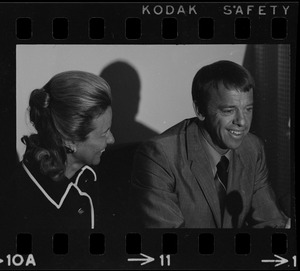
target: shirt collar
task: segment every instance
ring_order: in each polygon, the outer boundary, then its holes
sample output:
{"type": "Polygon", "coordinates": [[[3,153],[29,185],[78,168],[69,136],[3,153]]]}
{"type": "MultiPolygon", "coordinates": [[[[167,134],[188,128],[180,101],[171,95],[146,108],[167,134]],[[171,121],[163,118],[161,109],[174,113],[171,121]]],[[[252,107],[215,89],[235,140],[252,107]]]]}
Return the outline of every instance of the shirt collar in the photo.
{"type": "Polygon", "coordinates": [[[86,165],[77,171],[71,179],[69,179],[66,177],[59,181],[54,181],[48,177],[42,174],[38,169],[37,164],[24,161],[23,160],[22,164],[25,171],[30,178],[49,201],[59,209],[63,203],[63,202],[67,195],[72,185],[73,186],[77,186],[80,190],[82,179],[87,180],[91,180],[96,181],[97,179],[96,175],[92,168],[86,165]]]}
{"type": "MultiPolygon", "coordinates": [[[[208,158],[210,163],[213,174],[215,176],[217,169],[216,167],[220,160],[222,155],[210,144],[206,138],[207,134],[207,131],[201,127],[200,126],[200,130],[203,136],[205,144],[203,145],[208,158]]],[[[229,150],[224,154],[229,161],[230,161],[232,153],[232,152],[233,151],[229,150]]]]}

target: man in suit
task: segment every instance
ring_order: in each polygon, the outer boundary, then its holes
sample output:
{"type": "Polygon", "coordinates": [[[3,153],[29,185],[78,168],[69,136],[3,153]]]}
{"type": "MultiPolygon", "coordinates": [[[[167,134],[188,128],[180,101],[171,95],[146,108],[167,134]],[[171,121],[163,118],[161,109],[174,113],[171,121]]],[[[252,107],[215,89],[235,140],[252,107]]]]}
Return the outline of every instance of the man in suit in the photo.
{"type": "Polygon", "coordinates": [[[219,61],[199,69],[194,78],[192,88],[192,96],[196,118],[186,119],[141,146],[136,153],[132,177],[132,183],[134,202],[141,216],[139,218],[146,228],[230,228],[253,227],[259,228],[270,227],[289,227],[289,219],[278,209],[273,191],[268,180],[268,172],[263,144],[261,140],[249,132],[252,119],[254,82],[248,71],[243,67],[231,61],[219,61]]]}

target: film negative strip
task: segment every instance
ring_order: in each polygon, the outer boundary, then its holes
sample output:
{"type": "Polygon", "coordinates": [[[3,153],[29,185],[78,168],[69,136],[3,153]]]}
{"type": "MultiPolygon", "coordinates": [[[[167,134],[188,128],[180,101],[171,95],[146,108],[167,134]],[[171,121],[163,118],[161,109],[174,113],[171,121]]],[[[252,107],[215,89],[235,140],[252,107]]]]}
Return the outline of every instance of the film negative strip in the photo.
{"type": "Polygon", "coordinates": [[[294,143],[297,35],[299,2],[247,2],[194,2],[78,3],[0,3],[1,64],[0,68],[1,100],[0,241],[0,270],[33,269],[113,269],[117,270],[150,269],[202,270],[211,269],[298,269],[297,254],[295,159],[294,143]],[[223,182],[215,158],[222,155],[230,159],[226,186],[223,182]],[[226,191],[224,207],[222,198],[215,180],[221,182],[226,191]]]}

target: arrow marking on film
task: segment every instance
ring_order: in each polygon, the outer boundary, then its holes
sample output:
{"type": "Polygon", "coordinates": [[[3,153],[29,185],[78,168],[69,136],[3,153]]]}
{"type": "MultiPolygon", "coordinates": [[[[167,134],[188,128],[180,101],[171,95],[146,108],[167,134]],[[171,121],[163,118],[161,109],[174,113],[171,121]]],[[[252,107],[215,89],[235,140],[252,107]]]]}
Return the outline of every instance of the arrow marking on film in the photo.
{"type": "Polygon", "coordinates": [[[265,263],[269,262],[273,262],[278,263],[274,266],[276,267],[279,266],[288,262],[288,260],[282,257],[275,254],[273,255],[278,259],[270,260],[261,260],[261,262],[265,263]]]}
{"type": "Polygon", "coordinates": [[[147,255],[140,253],[141,256],[143,256],[143,258],[129,258],[128,261],[140,261],[142,262],[141,265],[144,265],[149,263],[155,260],[155,259],[147,255]]]}

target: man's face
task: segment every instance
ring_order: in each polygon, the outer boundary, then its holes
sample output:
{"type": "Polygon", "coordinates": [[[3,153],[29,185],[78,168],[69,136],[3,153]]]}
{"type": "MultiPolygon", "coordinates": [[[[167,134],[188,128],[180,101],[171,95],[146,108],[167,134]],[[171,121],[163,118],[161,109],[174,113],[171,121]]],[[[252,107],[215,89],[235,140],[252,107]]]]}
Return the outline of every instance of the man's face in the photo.
{"type": "Polygon", "coordinates": [[[252,119],[253,103],[253,90],[246,92],[240,92],[235,89],[226,89],[221,83],[217,89],[212,89],[209,95],[209,100],[207,106],[207,112],[204,121],[204,125],[210,136],[209,140],[220,154],[229,149],[235,149],[239,147],[243,139],[249,131],[252,119]]]}

